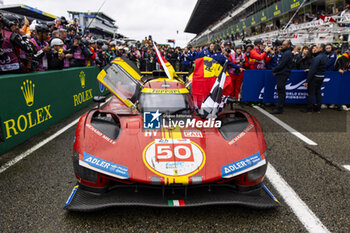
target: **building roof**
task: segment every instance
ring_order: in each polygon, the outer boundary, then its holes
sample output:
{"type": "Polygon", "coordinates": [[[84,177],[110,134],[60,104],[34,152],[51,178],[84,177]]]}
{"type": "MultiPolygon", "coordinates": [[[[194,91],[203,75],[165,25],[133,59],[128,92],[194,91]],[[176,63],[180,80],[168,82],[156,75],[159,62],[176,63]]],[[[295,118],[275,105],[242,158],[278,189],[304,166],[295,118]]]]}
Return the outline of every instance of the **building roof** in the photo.
{"type": "Polygon", "coordinates": [[[115,22],[115,20],[104,13],[102,12],[86,12],[70,11],[66,11],[70,14],[79,14],[90,15],[94,16],[99,15],[99,16],[104,18],[112,22],[115,22]]]}
{"type": "Polygon", "coordinates": [[[13,5],[6,5],[0,6],[0,11],[9,12],[14,14],[21,15],[32,18],[45,21],[51,21],[58,18],[57,16],[53,15],[48,13],[29,6],[22,4],[17,4],[13,5]]]}
{"type": "Polygon", "coordinates": [[[198,0],[196,4],[189,20],[185,29],[185,32],[198,34],[199,33],[218,20],[228,12],[234,7],[234,3],[239,2],[236,0],[198,0]]]}

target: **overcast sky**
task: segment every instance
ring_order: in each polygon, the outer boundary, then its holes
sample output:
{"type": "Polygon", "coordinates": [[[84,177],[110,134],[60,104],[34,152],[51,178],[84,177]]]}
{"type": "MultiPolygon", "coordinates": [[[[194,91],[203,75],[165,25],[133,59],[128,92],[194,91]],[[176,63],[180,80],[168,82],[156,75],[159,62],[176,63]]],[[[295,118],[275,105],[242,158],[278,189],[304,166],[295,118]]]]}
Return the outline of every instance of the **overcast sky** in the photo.
{"type": "MultiPolygon", "coordinates": [[[[187,42],[196,35],[183,32],[189,19],[197,0],[107,0],[101,10],[109,16],[116,20],[116,23],[119,28],[118,32],[128,37],[141,40],[146,36],[151,35],[156,42],[163,43],[168,39],[176,39],[176,46],[185,46],[187,42]],[[175,33],[178,29],[179,34],[175,33]]],[[[97,11],[103,1],[91,0],[20,0],[4,0],[4,4],[24,4],[57,16],[68,16],[67,10],[76,11],[97,11]]]]}

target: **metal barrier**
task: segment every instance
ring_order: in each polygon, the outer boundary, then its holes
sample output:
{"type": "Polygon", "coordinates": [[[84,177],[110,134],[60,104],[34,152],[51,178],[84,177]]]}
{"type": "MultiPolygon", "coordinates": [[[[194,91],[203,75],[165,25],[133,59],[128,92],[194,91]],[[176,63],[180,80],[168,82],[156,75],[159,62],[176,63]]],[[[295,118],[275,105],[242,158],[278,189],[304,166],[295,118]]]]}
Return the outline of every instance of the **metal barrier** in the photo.
{"type": "Polygon", "coordinates": [[[99,84],[96,78],[100,70],[96,67],[81,67],[62,70],[10,75],[4,75],[0,76],[0,120],[1,126],[0,135],[1,139],[0,148],[0,155],[32,137],[84,107],[92,101],[93,96],[98,95],[105,95],[109,93],[103,86],[99,84]]]}

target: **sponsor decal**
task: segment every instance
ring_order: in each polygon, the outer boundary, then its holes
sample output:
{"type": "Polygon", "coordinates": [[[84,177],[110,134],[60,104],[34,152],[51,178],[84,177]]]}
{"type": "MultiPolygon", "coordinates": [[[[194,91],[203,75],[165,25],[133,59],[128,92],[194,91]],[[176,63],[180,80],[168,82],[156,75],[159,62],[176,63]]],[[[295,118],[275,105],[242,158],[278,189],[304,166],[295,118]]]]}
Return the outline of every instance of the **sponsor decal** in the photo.
{"type": "Polygon", "coordinates": [[[71,193],[66,202],[64,206],[65,206],[69,205],[75,194],[79,186],[80,185],[76,185],[76,187],[75,185],[71,193]]]}
{"type": "Polygon", "coordinates": [[[81,87],[84,88],[85,88],[85,79],[86,75],[85,75],[84,71],[81,71],[79,75],[81,87]]]}
{"type": "Polygon", "coordinates": [[[185,206],[185,201],[183,200],[168,200],[168,206],[185,206]]]}
{"type": "MultiPolygon", "coordinates": [[[[286,84],[286,99],[289,100],[306,100],[308,97],[307,89],[304,85],[305,81],[306,83],[306,78],[298,83],[293,84],[292,81],[288,80],[286,84]]],[[[260,91],[259,98],[261,100],[265,99],[264,98],[264,94],[265,90],[264,86],[260,91]]],[[[277,99],[278,99],[277,89],[277,85],[275,85],[274,97],[272,98],[277,99]]],[[[324,78],[323,84],[324,83],[330,82],[330,78],[324,78]]],[[[321,88],[322,92],[322,96],[324,96],[324,91],[325,87],[323,87],[321,88]]]]}
{"type": "Polygon", "coordinates": [[[83,161],[89,165],[100,170],[120,176],[124,178],[129,178],[128,168],[124,166],[113,163],[99,158],[93,156],[85,152],[84,153],[83,161]]]}
{"type": "Polygon", "coordinates": [[[150,137],[155,136],[153,137],[157,136],[158,130],[157,129],[155,130],[146,130],[144,131],[145,137],[150,137]]]}
{"type": "Polygon", "coordinates": [[[228,144],[232,145],[233,144],[243,137],[248,132],[253,128],[254,128],[254,124],[250,124],[244,131],[239,134],[234,138],[230,141],[229,142],[228,144]]]}
{"type": "Polygon", "coordinates": [[[227,165],[221,167],[222,178],[223,177],[225,177],[241,171],[253,166],[254,165],[261,161],[260,152],[258,152],[255,154],[250,156],[243,159],[227,165]]]}
{"type": "Polygon", "coordinates": [[[144,122],[143,125],[144,129],[160,129],[161,127],[161,114],[158,109],[156,112],[144,112],[143,115],[144,122]]]}
{"type": "Polygon", "coordinates": [[[92,91],[92,89],[88,89],[88,90],[81,92],[75,95],[73,95],[74,106],[77,106],[93,98],[92,91]]]}
{"type": "MultiPolygon", "coordinates": [[[[28,112],[12,119],[5,120],[3,123],[5,127],[6,133],[6,139],[8,139],[15,135],[20,134],[18,133],[23,133],[29,129],[34,127],[52,118],[53,118],[50,111],[51,105],[46,105],[48,106],[41,107],[33,111],[28,112]]],[[[34,102],[34,92],[35,84],[30,80],[26,80],[20,88],[22,92],[26,105],[29,107],[33,106],[34,102]]]]}
{"type": "Polygon", "coordinates": [[[190,137],[203,138],[202,132],[198,130],[185,130],[183,131],[184,137],[190,137]]]}
{"type": "Polygon", "coordinates": [[[91,125],[90,124],[86,124],[86,127],[93,131],[96,134],[101,137],[108,142],[112,144],[114,144],[117,142],[111,139],[95,128],[91,125]]]}
{"type": "Polygon", "coordinates": [[[192,142],[188,139],[157,139],[146,147],[143,154],[145,163],[148,168],[154,172],[159,175],[176,177],[193,175],[193,174],[198,172],[204,165],[205,161],[205,156],[204,152],[196,143],[192,142]]]}
{"type": "Polygon", "coordinates": [[[27,80],[23,82],[23,86],[21,86],[21,88],[24,98],[26,102],[26,105],[30,107],[31,106],[34,104],[34,91],[35,85],[31,80],[27,80]]]}
{"type": "MultiPolygon", "coordinates": [[[[92,91],[92,89],[87,89],[89,90],[86,90],[77,94],[73,95],[73,98],[74,106],[77,106],[93,98],[92,91]]],[[[84,89],[86,85],[86,76],[83,70],[79,74],[79,78],[81,87],[84,89]]]]}

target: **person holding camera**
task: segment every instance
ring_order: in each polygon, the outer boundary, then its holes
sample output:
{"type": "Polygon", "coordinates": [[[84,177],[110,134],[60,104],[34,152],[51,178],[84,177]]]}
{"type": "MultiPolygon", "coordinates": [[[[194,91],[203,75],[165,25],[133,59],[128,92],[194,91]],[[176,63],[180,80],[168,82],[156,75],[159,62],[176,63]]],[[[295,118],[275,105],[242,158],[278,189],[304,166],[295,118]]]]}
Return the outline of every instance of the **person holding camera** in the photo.
{"type": "Polygon", "coordinates": [[[48,66],[49,70],[55,70],[62,69],[64,66],[64,60],[65,56],[64,52],[63,47],[64,44],[62,40],[58,38],[53,38],[50,43],[51,49],[50,53],[47,54],[48,60],[48,66]]]}
{"type": "Polygon", "coordinates": [[[271,60],[268,63],[266,67],[269,70],[273,70],[278,64],[282,56],[281,49],[282,45],[282,41],[278,40],[276,40],[273,44],[273,48],[270,52],[270,53],[272,56],[271,60]]]}
{"type": "Polygon", "coordinates": [[[74,55],[70,61],[70,67],[80,67],[85,66],[85,57],[83,51],[85,47],[84,43],[82,41],[81,37],[78,35],[77,34],[74,38],[73,43],[70,49],[71,50],[70,53],[74,55]]]}
{"type": "Polygon", "coordinates": [[[255,47],[250,51],[248,59],[249,59],[249,68],[252,69],[265,69],[265,64],[266,64],[271,60],[271,56],[268,56],[268,54],[271,50],[271,48],[267,46],[267,47],[264,46],[263,41],[262,39],[256,39],[254,42],[255,47]]]}
{"type": "Polygon", "coordinates": [[[275,114],[282,114],[286,96],[286,83],[290,75],[291,71],[293,67],[293,60],[294,56],[292,52],[292,48],[291,47],[292,45],[290,40],[286,40],[284,41],[283,41],[281,49],[282,55],[279,61],[277,66],[272,70],[272,75],[276,76],[277,84],[278,102],[276,108],[270,113],[275,114]]]}
{"type": "Polygon", "coordinates": [[[38,61],[38,68],[36,68],[40,71],[44,71],[48,70],[48,65],[47,54],[52,50],[47,42],[47,40],[49,36],[49,29],[47,25],[45,24],[39,24],[35,26],[35,30],[36,32],[35,37],[30,40],[33,44],[35,49],[34,59],[38,61]]]}
{"type": "MultiPolygon", "coordinates": [[[[234,71],[236,70],[230,67],[231,68],[228,68],[228,73],[229,73],[232,80],[233,88],[232,98],[233,97],[235,97],[238,101],[239,97],[239,93],[240,93],[243,80],[243,71],[239,70],[241,71],[238,73],[234,71]]],[[[243,68],[244,66],[245,61],[246,57],[244,53],[242,51],[243,47],[241,45],[237,45],[234,52],[228,56],[229,60],[236,64],[238,67],[243,68]]],[[[228,52],[231,51],[228,47],[226,50],[226,53],[230,53],[228,52]]]]}
{"type": "Polygon", "coordinates": [[[179,57],[181,61],[181,70],[182,72],[186,72],[190,71],[191,67],[192,58],[192,54],[191,53],[187,47],[185,47],[183,54],[182,53],[180,57],[179,57]]]}
{"type": "Polygon", "coordinates": [[[19,73],[26,72],[26,68],[20,59],[20,53],[21,49],[25,53],[29,54],[33,52],[32,46],[21,37],[18,33],[19,29],[19,25],[18,18],[12,15],[2,16],[0,13],[0,74],[13,73],[19,73]]]}

